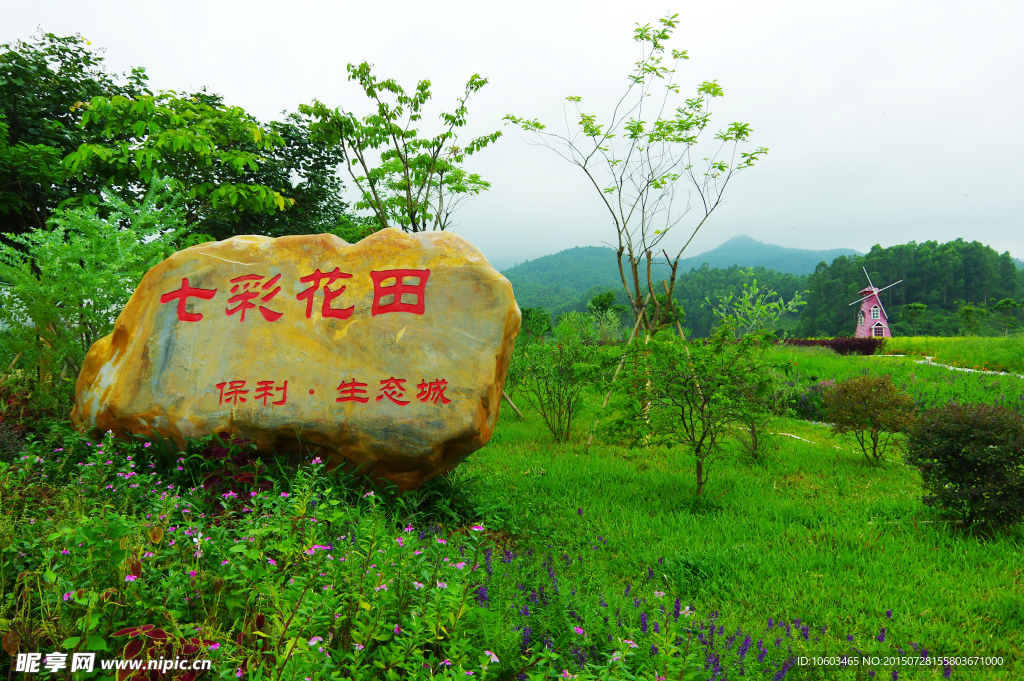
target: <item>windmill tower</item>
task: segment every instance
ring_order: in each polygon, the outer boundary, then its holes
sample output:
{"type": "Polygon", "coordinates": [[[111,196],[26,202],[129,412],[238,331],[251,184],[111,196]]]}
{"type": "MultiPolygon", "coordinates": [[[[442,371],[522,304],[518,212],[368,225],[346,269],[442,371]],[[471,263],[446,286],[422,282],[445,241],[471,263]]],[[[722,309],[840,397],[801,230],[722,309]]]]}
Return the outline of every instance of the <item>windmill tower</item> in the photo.
{"type": "Polygon", "coordinates": [[[861,304],[857,317],[857,323],[855,337],[891,337],[888,319],[879,296],[881,292],[902,282],[900,280],[881,289],[874,287],[865,268],[862,268],[867,279],[869,285],[857,293],[863,297],[849,305],[861,304]]]}

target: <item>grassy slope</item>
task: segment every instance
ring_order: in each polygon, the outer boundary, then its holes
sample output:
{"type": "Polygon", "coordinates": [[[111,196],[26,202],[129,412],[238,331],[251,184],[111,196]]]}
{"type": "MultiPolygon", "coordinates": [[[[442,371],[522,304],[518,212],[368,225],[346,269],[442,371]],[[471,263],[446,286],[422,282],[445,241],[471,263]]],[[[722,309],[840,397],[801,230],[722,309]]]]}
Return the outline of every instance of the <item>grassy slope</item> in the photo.
{"type": "MultiPolygon", "coordinates": [[[[1020,632],[1024,629],[1024,566],[1021,530],[992,537],[968,536],[921,505],[918,473],[895,460],[882,469],[866,465],[863,455],[832,439],[827,428],[793,420],[778,420],[774,429],[812,441],[777,435],[777,451],[761,464],[724,458],[715,466],[704,509],[694,503],[693,466],[682,451],[642,451],[597,445],[585,454],[580,444],[553,445],[540,420],[528,414],[525,423],[505,417],[489,446],[464,464],[466,471],[479,477],[478,494],[511,510],[505,522],[543,543],[585,547],[600,535],[607,539],[611,558],[600,566],[601,580],[618,586],[641,581],[650,566],[666,591],[688,598],[699,611],[720,610],[725,624],[749,627],[768,618],[802,618],[815,627],[828,626],[831,651],[852,633],[859,644],[887,624],[907,642],[913,640],[941,653],[1005,655],[1008,660],[1024,658],[1020,632]],[[881,614],[892,608],[891,623],[881,614]]],[[[834,357],[830,362],[838,375],[874,359],[834,357]]],[[[1005,670],[970,678],[1015,678],[1005,670]]],[[[584,430],[592,421],[582,418],[577,424],[584,430]]]]}

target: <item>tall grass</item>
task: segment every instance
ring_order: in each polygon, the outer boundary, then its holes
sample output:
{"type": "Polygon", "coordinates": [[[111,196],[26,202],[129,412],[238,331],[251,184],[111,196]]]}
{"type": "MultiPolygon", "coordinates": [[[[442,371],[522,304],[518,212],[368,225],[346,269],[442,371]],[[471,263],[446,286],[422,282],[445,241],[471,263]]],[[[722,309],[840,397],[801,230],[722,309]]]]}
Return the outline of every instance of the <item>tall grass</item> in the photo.
{"type": "Polygon", "coordinates": [[[775,351],[793,360],[793,371],[788,380],[798,392],[810,390],[816,383],[827,380],[841,380],[863,375],[891,375],[895,383],[901,386],[923,407],[942,405],[951,401],[970,403],[983,403],[1004,406],[1024,412],[1024,379],[1014,376],[958,371],[923,363],[923,358],[917,356],[899,357],[882,355],[866,356],[839,356],[825,348],[781,348],[775,351]]]}
{"type": "Polygon", "coordinates": [[[1009,337],[894,337],[886,341],[885,352],[893,353],[925,355],[935,357],[937,362],[960,367],[1024,374],[1024,335],[1017,334],[1009,337]]]}

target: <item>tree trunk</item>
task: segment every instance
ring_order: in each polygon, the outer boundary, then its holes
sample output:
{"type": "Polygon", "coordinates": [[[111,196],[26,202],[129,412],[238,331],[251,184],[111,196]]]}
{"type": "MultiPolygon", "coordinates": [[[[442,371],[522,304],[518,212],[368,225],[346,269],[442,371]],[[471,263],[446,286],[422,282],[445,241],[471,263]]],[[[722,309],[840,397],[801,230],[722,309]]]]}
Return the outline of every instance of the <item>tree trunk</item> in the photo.
{"type": "Polygon", "coordinates": [[[696,458],[696,467],[697,489],[697,495],[698,497],[702,496],[703,488],[705,482],[703,472],[703,457],[698,455],[696,458]]]}

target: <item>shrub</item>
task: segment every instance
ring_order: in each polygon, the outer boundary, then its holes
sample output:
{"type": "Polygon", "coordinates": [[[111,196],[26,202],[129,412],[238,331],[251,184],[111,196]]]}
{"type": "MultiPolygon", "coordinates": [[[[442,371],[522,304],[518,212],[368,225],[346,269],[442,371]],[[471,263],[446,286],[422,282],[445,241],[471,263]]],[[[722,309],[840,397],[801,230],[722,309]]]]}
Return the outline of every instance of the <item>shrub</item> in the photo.
{"type": "Polygon", "coordinates": [[[920,470],[926,492],[923,503],[959,514],[967,524],[983,522],[998,526],[1007,526],[1020,522],[1024,513],[1024,416],[1005,408],[983,404],[960,404],[952,403],[926,412],[910,432],[907,442],[906,462],[920,470]]]}
{"type": "Polygon", "coordinates": [[[832,425],[836,435],[851,434],[871,463],[882,463],[885,452],[892,446],[894,434],[906,430],[914,421],[914,400],[891,381],[890,376],[863,376],[845,380],[826,389],[824,393],[824,416],[832,425]]]}
{"type": "Polygon", "coordinates": [[[539,412],[556,441],[569,441],[572,423],[582,404],[586,386],[599,373],[598,357],[594,343],[593,326],[588,316],[577,312],[570,312],[563,316],[555,330],[552,343],[527,345],[514,358],[510,374],[521,387],[524,399],[539,412]]]}
{"type": "Polygon", "coordinates": [[[885,344],[886,339],[873,337],[861,338],[840,337],[838,338],[805,339],[795,338],[788,338],[783,342],[787,345],[802,347],[815,346],[827,347],[842,355],[854,354],[865,355],[872,355],[877,352],[881,352],[885,344]]]}

